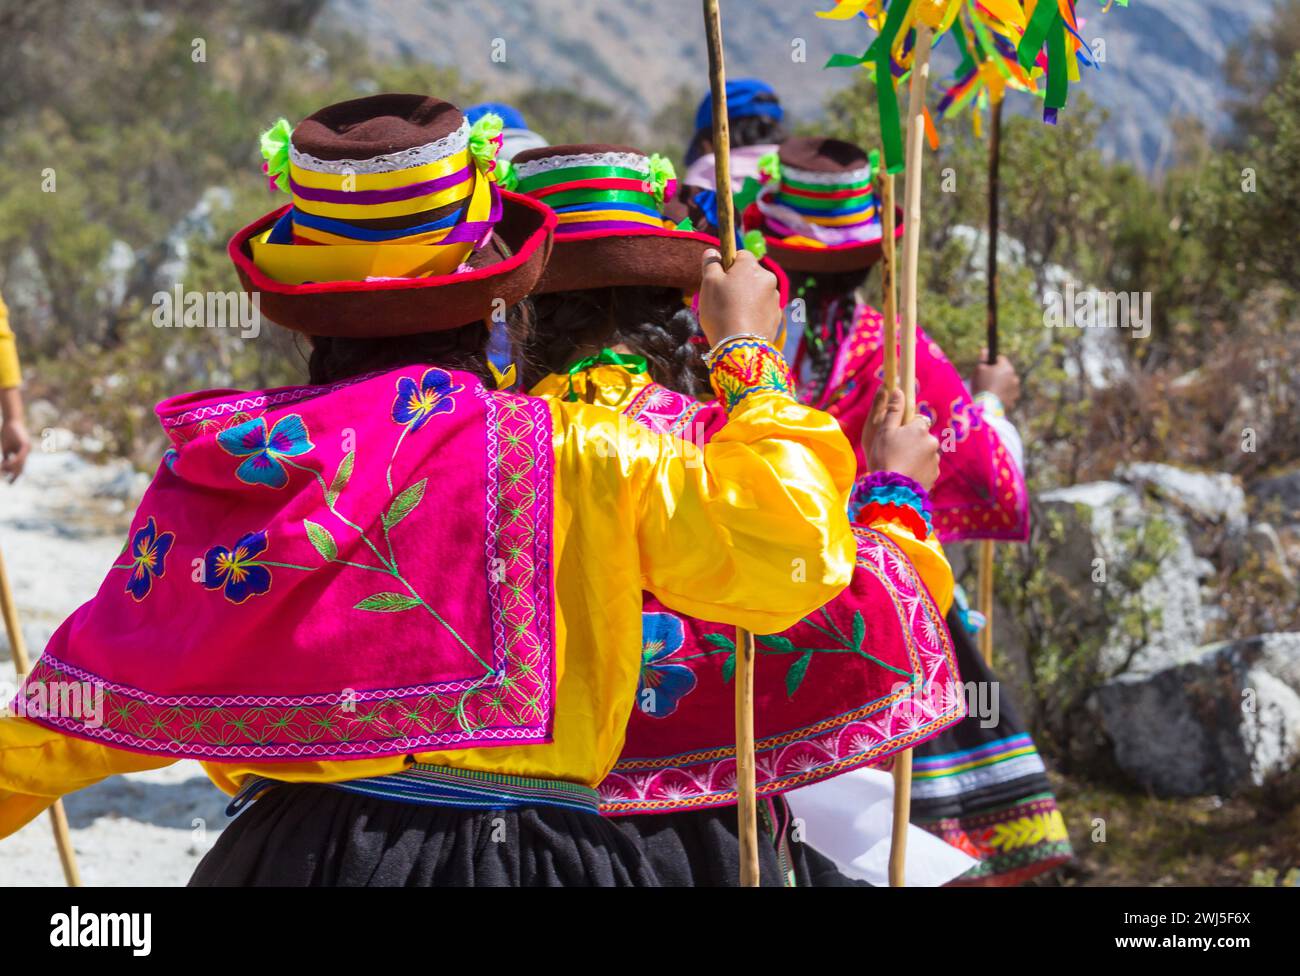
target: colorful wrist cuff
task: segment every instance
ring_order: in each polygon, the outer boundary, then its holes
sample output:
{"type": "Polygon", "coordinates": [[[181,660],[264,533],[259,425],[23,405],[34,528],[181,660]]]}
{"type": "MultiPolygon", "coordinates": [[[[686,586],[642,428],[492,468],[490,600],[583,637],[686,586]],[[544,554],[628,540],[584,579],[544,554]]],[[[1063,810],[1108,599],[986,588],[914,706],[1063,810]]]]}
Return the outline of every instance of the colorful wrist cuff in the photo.
{"type": "Polygon", "coordinates": [[[849,516],[859,524],[868,525],[880,519],[896,521],[910,529],[916,538],[923,541],[932,533],[932,513],[927,490],[914,480],[895,472],[876,472],[858,479],[849,501],[849,516]]]}
{"type": "Polygon", "coordinates": [[[711,384],[716,397],[730,412],[750,394],[764,391],[775,392],[793,397],[794,384],[791,372],[779,350],[766,340],[745,338],[731,341],[719,345],[709,364],[711,384]]]}

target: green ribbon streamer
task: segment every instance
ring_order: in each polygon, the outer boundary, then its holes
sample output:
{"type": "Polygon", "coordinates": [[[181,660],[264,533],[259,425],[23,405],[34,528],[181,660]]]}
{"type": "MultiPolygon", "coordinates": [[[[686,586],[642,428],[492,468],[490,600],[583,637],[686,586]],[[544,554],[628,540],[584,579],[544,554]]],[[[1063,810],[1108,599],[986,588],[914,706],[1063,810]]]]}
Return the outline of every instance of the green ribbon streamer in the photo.
{"type": "Polygon", "coordinates": [[[1068,59],[1066,31],[1065,24],[1058,11],[1058,16],[1053,23],[1048,35],[1048,80],[1045,101],[1045,107],[1058,109],[1065,106],[1068,98],[1068,59]]]}
{"type": "Polygon", "coordinates": [[[970,71],[976,68],[976,61],[970,50],[961,20],[959,18],[953,23],[952,30],[955,41],[959,49],[962,58],[954,73],[956,77],[962,77],[970,71]]]}
{"type": "Polygon", "coordinates": [[[890,4],[883,29],[864,54],[856,58],[846,55],[833,55],[828,61],[826,67],[858,66],[868,62],[874,65],[879,117],[888,173],[898,173],[904,169],[905,162],[900,114],[891,66],[891,51],[906,15],[909,3],[897,2],[890,4]]]}
{"type": "Polygon", "coordinates": [[[564,400],[574,403],[579,399],[573,384],[576,375],[596,366],[605,365],[624,367],[631,374],[644,374],[647,370],[647,363],[645,357],[618,353],[608,348],[604,348],[598,354],[581,359],[568,368],[569,388],[564,400]]]}
{"type": "Polygon", "coordinates": [[[1018,59],[1021,66],[1026,69],[1031,68],[1048,35],[1054,21],[1060,18],[1059,8],[1055,0],[1040,0],[1025,30],[1017,50],[1018,59]]]}

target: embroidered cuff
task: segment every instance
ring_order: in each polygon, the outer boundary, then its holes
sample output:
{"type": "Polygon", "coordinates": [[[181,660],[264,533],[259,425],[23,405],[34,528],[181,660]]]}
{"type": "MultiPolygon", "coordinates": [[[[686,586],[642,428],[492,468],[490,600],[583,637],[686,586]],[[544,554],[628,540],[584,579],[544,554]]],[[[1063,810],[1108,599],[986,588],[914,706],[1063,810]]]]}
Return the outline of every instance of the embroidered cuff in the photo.
{"type": "Polygon", "coordinates": [[[999,397],[991,391],[981,391],[974,396],[974,403],[980,407],[984,416],[991,419],[1004,419],[1006,415],[1005,409],[999,397]]]}
{"type": "Polygon", "coordinates": [[[868,525],[882,518],[898,522],[909,528],[918,540],[925,540],[932,532],[932,513],[927,490],[914,480],[895,472],[876,472],[859,478],[849,499],[849,517],[859,524],[868,525]]]}
{"type": "Polygon", "coordinates": [[[756,392],[771,391],[794,397],[794,384],[791,372],[779,350],[768,341],[748,338],[722,343],[708,365],[713,392],[729,413],[749,395],[756,392]]]}

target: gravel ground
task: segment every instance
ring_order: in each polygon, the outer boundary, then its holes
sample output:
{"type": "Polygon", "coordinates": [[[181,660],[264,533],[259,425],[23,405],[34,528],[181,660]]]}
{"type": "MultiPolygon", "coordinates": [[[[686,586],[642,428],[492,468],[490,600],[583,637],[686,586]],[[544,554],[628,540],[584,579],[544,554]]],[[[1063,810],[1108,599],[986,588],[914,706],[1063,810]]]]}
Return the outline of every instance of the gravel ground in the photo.
{"type": "MultiPolygon", "coordinates": [[[[68,452],[46,453],[35,451],[22,478],[14,485],[0,483],[0,546],[15,595],[30,657],[36,658],[55,628],[80,604],[93,595],[123,544],[136,501],[148,479],[121,465],[95,466],[68,452]]],[[[183,761],[163,769],[113,778],[68,797],[65,801],[83,884],[96,886],[183,885],[224,824],[226,799],[206,778],[197,762],[183,761]]],[[[0,843],[0,885],[61,885],[64,881],[47,816],[42,816],[0,843]]],[[[15,676],[9,648],[0,631],[0,678],[7,696],[15,676]]]]}

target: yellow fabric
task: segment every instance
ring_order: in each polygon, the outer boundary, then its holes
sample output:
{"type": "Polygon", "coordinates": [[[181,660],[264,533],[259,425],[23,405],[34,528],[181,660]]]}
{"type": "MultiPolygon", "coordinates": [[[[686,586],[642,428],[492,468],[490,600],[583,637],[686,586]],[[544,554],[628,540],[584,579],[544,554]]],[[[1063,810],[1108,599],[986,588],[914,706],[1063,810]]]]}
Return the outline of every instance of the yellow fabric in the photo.
{"type": "Polygon", "coordinates": [[[21,376],[15,338],[9,324],[8,308],[0,297],[0,389],[15,387],[21,385],[21,376]]]}
{"type": "Polygon", "coordinates": [[[290,178],[301,186],[322,189],[358,191],[392,189],[443,177],[461,170],[470,164],[470,151],[466,149],[446,159],[413,167],[373,174],[356,173],[340,174],[319,172],[290,164],[290,178]]]}
{"type": "MultiPolygon", "coordinates": [[[[684,458],[680,443],[587,404],[550,401],[554,425],[554,539],[558,684],[553,743],[417,755],[416,761],[463,768],[562,779],[594,787],[604,778],[620,753],[640,670],[641,591],[649,590],[678,612],[766,633],[782,631],[836,595],[850,580],[855,548],[845,510],[854,475],[853,452],[834,419],[773,392],[749,395],[700,456],[684,458]],[[807,581],[790,570],[802,559],[807,581]]],[[[64,737],[17,718],[0,720],[0,837],[37,815],[52,798],[116,773],[168,764],[168,758],[143,756],[64,737]]],[[[204,764],[210,779],[231,794],[250,773],[288,781],[336,781],[399,771],[411,757],[334,762],[204,764]]]]}
{"type": "Polygon", "coordinates": [[[386,203],[338,203],[309,200],[297,195],[292,196],[295,209],[311,214],[339,220],[366,220],[419,214],[458,202],[470,196],[476,184],[491,181],[478,176],[476,171],[470,173],[465,180],[451,187],[425,195],[386,203]]]}
{"type": "MultiPolygon", "coordinates": [[[[250,241],[254,260],[258,268],[277,281],[289,284],[336,281],[363,281],[370,277],[418,277],[452,274],[473,250],[473,242],[439,245],[419,245],[398,243],[321,245],[273,244],[267,242],[270,229],[250,241]]],[[[467,222],[485,222],[491,211],[491,180],[477,177],[473,196],[465,216],[467,222]]]]}
{"type": "MultiPolygon", "coordinates": [[[[932,531],[925,540],[918,540],[910,528],[895,520],[879,519],[870,526],[885,534],[908,556],[942,612],[946,615],[952,604],[954,592],[954,575],[941,543],[932,531]]],[[[617,365],[597,365],[572,377],[572,387],[579,400],[621,410],[643,389],[653,381],[647,373],[634,374],[617,365]]],[[[570,377],[566,374],[551,374],[538,382],[531,391],[532,395],[563,399],[570,390],[570,377]]]]}

